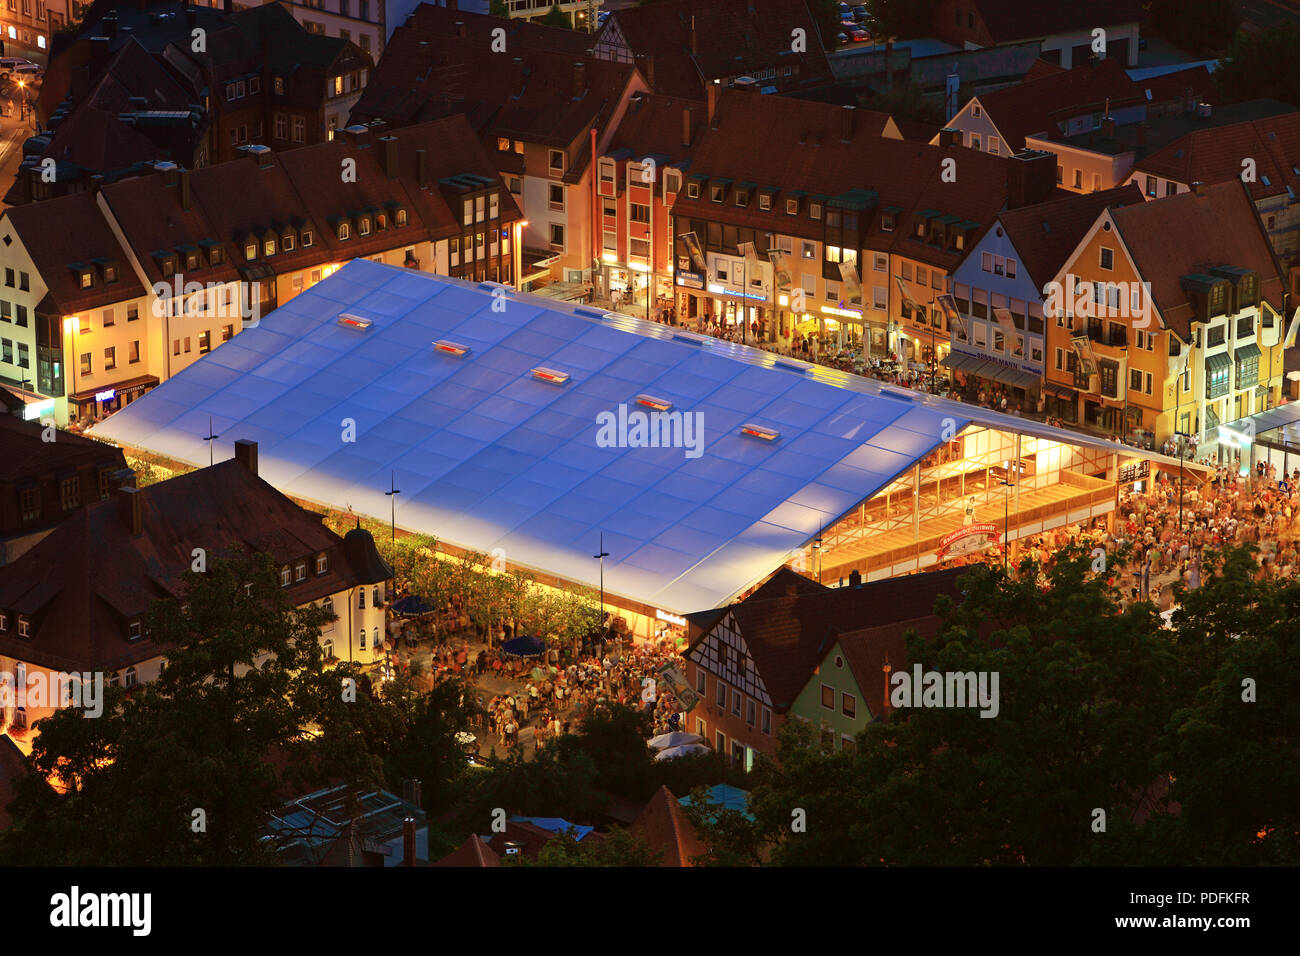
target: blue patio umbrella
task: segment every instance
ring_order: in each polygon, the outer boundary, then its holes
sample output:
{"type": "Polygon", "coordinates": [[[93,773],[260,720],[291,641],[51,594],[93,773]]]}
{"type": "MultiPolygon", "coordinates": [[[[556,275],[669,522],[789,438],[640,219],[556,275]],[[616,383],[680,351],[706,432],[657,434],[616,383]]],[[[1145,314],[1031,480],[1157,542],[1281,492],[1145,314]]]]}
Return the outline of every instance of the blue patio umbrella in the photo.
{"type": "Polygon", "coordinates": [[[400,616],[417,616],[435,611],[435,607],[424,599],[416,595],[410,595],[395,602],[391,605],[392,612],[400,616]]]}
{"type": "Polygon", "coordinates": [[[541,639],[531,636],[520,636],[504,643],[501,648],[507,656],[522,658],[541,656],[545,650],[545,644],[541,639]]]}

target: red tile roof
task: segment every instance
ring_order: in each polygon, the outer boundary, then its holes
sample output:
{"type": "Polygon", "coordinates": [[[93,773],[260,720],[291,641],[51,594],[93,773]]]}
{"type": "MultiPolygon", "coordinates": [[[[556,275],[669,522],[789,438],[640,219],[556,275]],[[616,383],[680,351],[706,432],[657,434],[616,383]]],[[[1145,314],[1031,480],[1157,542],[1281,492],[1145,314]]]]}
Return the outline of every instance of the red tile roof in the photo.
{"type": "MultiPolygon", "coordinates": [[[[967,569],[955,568],[866,583],[859,587],[832,588],[798,595],[744,600],[729,608],[777,712],[787,712],[836,638],[845,633],[862,629],[867,624],[879,627],[931,616],[936,598],[942,594],[958,599],[957,580],[967,569]]],[[[710,631],[704,629],[693,640],[686,654],[690,655],[710,631]]]]}
{"type": "Polygon", "coordinates": [[[1086,64],[983,94],[978,98],[986,113],[1002,134],[1008,146],[1014,150],[1024,149],[1026,136],[1047,133],[1054,138],[1060,133],[1055,124],[1082,115],[1104,112],[1108,100],[1111,110],[1146,102],[1137,84],[1132,81],[1117,60],[1107,59],[1094,64],[1086,64]]]}
{"type": "Polygon", "coordinates": [[[938,634],[942,623],[938,617],[931,615],[908,620],[873,626],[839,634],[838,641],[855,679],[865,699],[864,703],[872,719],[881,716],[886,710],[886,675],[883,669],[887,662],[891,668],[891,673],[910,666],[906,645],[906,636],[910,631],[928,642],[938,634]]]}
{"type": "Polygon", "coordinates": [[[42,440],[43,426],[38,421],[25,421],[12,415],[0,414],[0,485],[8,485],[31,479],[53,478],[60,473],[91,465],[117,470],[127,466],[120,448],[66,431],[58,431],[53,442],[42,440]]]}
{"type": "Polygon", "coordinates": [[[1157,104],[1174,100],[1183,100],[1190,88],[1197,103],[1207,102],[1213,105],[1219,104],[1222,98],[1212,75],[1203,64],[1193,67],[1135,81],[1148,103],[1157,104]]]}
{"type": "Polygon", "coordinates": [[[583,56],[593,47],[595,36],[566,28],[548,26],[535,21],[486,15],[432,3],[420,3],[410,15],[406,25],[433,35],[446,37],[459,36],[463,26],[466,38],[489,46],[495,38],[494,31],[503,29],[505,46],[508,51],[522,49],[534,49],[583,56]]]}
{"type": "Polygon", "coordinates": [[[1152,298],[1164,322],[1185,341],[1189,340],[1194,309],[1180,281],[1183,276],[1226,265],[1253,270],[1259,274],[1262,296],[1280,314],[1285,287],[1263,227],[1244,186],[1239,179],[1207,186],[1201,195],[1195,191],[1114,210],[1111,214],[1123,243],[1132,256],[1143,280],[1150,283],[1152,298]]]}
{"type": "Polygon", "coordinates": [[[706,101],[653,94],[642,94],[639,100],[634,96],[607,147],[607,152],[623,149],[632,150],[639,158],[649,155],[667,156],[675,164],[690,159],[698,147],[706,125],[707,107],[706,101]],[[683,133],[689,121],[689,146],[683,144],[683,133]]]}
{"type": "Polygon", "coordinates": [[[235,552],[266,552],[280,565],[311,558],[324,551],[329,555],[329,571],[285,590],[291,602],[300,605],[353,586],[381,581],[356,569],[368,563],[362,547],[345,547],[344,541],[322,524],[321,516],[301,508],[233,459],[138,490],[144,533],[133,537],[125,516],[128,494],[120,493],[77,512],[15,562],[0,569],[0,608],[32,619],[32,637],[20,640],[13,629],[0,635],[0,654],[60,670],[113,670],[157,656],[163,651],[147,637],[128,640],[127,622],[147,611],[153,599],[179,595],[196,546],[205,548],[210,558],[235,552]]]}
{"type": "Polygon", "coordinates": [[[693,859],[704,855],[708,849],[691,824],[677,799],[666,786],[661,786],[646,804],[630,828],[632,832],[643,839],[652,852],[660,855],[660,865],[668,867],[694,867],[693,859]]]}
{"type": "Polygon", "coordinates": [[[1023,78],[1025,82],[1035,80],[1045,76],[1053,75],[1065,71],[1065,68],[1058,64],[1039,58],[1033,62],[1023,78]]]}
{"type": "Polygon", "coordinates": [[[146,290],[128,264],[126,252],[109,227],[90,192],[83,192],[38,203],[9,208],[4,215],[33,261],[59,313],[68,315],[146,295],[146,290]],[[107,284],[97,281],[88,289],[81,288],[77,273],[70,266],[75,263],[89,264],[96,256],[118,262],[116,283],[107,284]]]}
{"type": "Polygon", "coordinates": [[[1136,184],[1130,183],[1123,187],[1084,194],[1069,194],[1061,198],[1000,213],[999,222],[1020,255],[1022,268],[1039,288],[1052,280],[1083,237],[1091,228],[1103,209],[1145,202],[1142,193],[1136,184]]]}
{"type": "Polygon", "coordinates": [[[439,36],[410,26],[396,30],[352,114],[353,123],[382,118],[395,128],[456,113],[464,114],[483,141],[494,149],[497,136],[570,149],[568,180],[577,180],[589,158],[588,131],[594,126],[601,131],[613,118],[637,74],[630,65],[530,48],[507,48],[509,53],[494,53],[490,43],[471,38],[439,36]]]}
{"type": "MultiPolygon", "coordinates": [[[[613,11],[610,16],[635,55],[653,57],[656,92],[678,96],[701,97],[708,82],[774,69],[776,76],[759,80],[760,86],[775,86],[783,92],[828,85],[834,80],[816,26],[802,0],[665,0],[655,3],[613,11]],[[808,49],[803,53],[791,52],[791,30],[805,29],[808,49]],[[798,74],[790,79],[782,75],[784,67],[798,64],[798,74]],[[695,32],[695,53],[691,45],[692,24],[695,32]]],[[[599,39],[612,31],[607,22],[599,39]]]]}
{"type": "Polygon", "coordinates": [[[500,855],[477,835],[471,835],[457,849],[431,864],[434,867],[498,867],[502,866],[500,855]]]}
{"type": "Polygon", "coordinates": [[[694,200],[683,190],[674,202],[674,219],[690,218],[818,240],[824,239],[823,221],[811,219],[804,208],[797,216],[786,215],[784,198],[792,192],[838,198],[852,192],[875,191],[879,207],[892,206],[903,210],[891,231],[881,229],[881,216],[873,215],[864,236],[864,247],[901,254],[950,271],[966,253],[933,246],[913,235],[919,212],[934,210],[987,228],[1005,203],[1010,159],[956,146],[942,147],[897,138],[897,126],[887,114],[748,92],[725,91],[718,98],[715,129],[706,129],[704,140],[691,163],[689,178],[725,179],[780,190],[766,212],[755,201],[738,208],[733,202],[713,203],[706,189],[694,200]],[[945,159],[954,160],[957,181],[946,181],[945,159]],[[752,149],[754,129],[763,129],[763,150],[752,149]],[[847,116],[853,123],[848,142],[843,141],[847,116]]]}
{"type": "Polygon", "coordinates": [[[1195,182],[1220,183],[1242,179],[1244,157],[1256,161],[1255,181],[1248,184],[1252,197],[1257,200],[1285,193],[1288,186],[1300,196],[1300,173],[1296,172],[1300,159],[1300,110],[1275,116],[1214,128],[1193,131],[1136,162],[1134,171],[1174,180],[1189,185],[1195,182]]]}

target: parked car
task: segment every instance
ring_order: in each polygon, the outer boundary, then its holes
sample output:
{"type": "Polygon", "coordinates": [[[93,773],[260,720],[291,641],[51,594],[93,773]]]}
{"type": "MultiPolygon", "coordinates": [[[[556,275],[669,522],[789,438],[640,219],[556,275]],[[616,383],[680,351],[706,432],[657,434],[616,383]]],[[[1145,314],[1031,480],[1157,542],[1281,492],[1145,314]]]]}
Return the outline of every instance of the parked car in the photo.
{"type": "Polygon", "coordinates": [[[838,45],[844,45],[850,42],[848,35],[842,31],[836,34],[836,41],[838,45]]]}
{"type": "Polygon", "coordinates": [[[841,20],[853,20],[850,5],[841,1],[838,5],[839,13],[841,20]]]}
{"type": "Polygon", "coordinates": [[[859,4],[852,7],[852,14],[854,19],[861,24],[872,19],[871,15],[865,5],[859,4]]]}
{"type": "Polygon", "coordinates": [[[38,78],[43,73],[43,69],[39,64],[28,62],[18,64],[14,71],[15,75],[38,78]]]}
{"type": "Polygon", "coordinates": [[[848,35],[850,42],[855,43],[861,43],[870,42],[871,38],[869,33],[859,25],[842,26],[843,31],[848,35]]]}

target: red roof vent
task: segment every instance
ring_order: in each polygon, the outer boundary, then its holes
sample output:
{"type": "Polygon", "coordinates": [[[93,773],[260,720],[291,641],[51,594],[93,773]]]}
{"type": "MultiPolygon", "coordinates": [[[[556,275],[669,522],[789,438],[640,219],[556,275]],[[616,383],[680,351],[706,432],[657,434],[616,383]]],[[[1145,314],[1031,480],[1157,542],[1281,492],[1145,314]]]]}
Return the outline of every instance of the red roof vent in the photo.
{"type": "Polygon", "coordinates": [[[780,432],[757,424],[744,424],[741,429],[742,434],[761,439],[769,442],[774,441],[780,437],[780,432]]]}
{"type": "Polygon", "coordinates": [[[636,400],[637,404],[659,412],[667,412],[673,407],[672,402],[646,394],[638,395],[636,400]]]}
{"type": "Polygon", "coordinates": [[[537,367],[531,370],[533,377],[539,380],[559,385],[567,384],[570,377],[568,373],[543,367],[537,367]]]}
{"type": "Polygon", "coordinates": [[[435,349],[440,352],[459,357],[466,355],[472,350],[469,347],[445,340],[434,341],[435,349]]]}
{"type": "Polygon", "coordinates": [[[368,330],[373,324],[371,320],[363,317],[348,313],[341,313],[338,319],[338,324],[343,327],[361,330],[368,330]]]}

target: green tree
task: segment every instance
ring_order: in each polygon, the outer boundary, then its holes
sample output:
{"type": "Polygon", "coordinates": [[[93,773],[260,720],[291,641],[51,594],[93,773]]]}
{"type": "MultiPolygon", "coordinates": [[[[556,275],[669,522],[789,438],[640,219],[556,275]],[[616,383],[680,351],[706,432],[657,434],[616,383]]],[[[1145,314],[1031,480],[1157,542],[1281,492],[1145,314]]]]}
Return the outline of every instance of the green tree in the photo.
{"type": "Polygon", "coordinates": [[[815,26],[820,35],[824,49],[834,51],[837,46],[836,38],[839,31],[840,15],[838,6],[839,0],[808,0],[807,6],[815,26]]]}
{"type": "Polygon", "coordinates": [[[509,9],[505,0],[491,0],[490,5],[490,15],[503,18],[509,18],[509,9]]]}
{"type": "Polygon", "coordinates": [[[569,16],[562,11],[557,2],[547,13],[537,21],[543,24],[549,26],[565,28],[571,28],[569,16]]]}
{"type": "Polygon", "coordinates": [[[520,857],[519,865],[547,867],[649,867],[661,865],[662,854],[652,851],[641,837],[624,828],[614,828],[601,839],[592,834],[580,841],[575,840],[571,830],[559,835],[544,846],[534,863],[520,857]]]}
{"type": "Polygon", "coordinates": [[[1295,51],[1300,48],[1300,23],[1288,20],[1274,25],[1259,33],[1239,32],[1213,74],[1222,93],[1231,101],[1241,101],[1259,98],[1272,98],[1300,106],[1300,58],[1295,57],[1295,51]]]}

